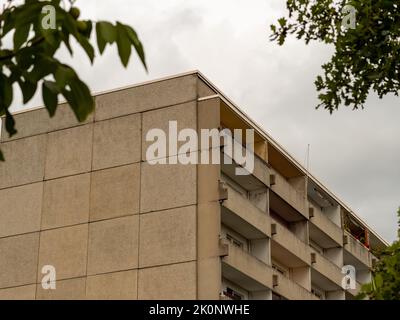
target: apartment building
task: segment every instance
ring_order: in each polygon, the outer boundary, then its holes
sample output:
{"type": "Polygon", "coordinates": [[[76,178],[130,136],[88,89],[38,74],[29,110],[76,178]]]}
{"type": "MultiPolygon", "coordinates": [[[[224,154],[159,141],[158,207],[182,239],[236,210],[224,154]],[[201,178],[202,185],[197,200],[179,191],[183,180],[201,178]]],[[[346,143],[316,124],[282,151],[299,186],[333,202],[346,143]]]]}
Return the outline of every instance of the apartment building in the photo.
{"type": "MultiPolygon", "coordinates": [[[[250,119],[199,72],[192,72],[96,95],[96,111],[83,123],[78,123],[67,105],[60,105],[55,118],[49,119],[46,109],[40,108],[15,114],[19,133],[10,139],[3,126],[0,145],[7,161],[0,164],[0,299],[310,299],[353,299],[363,283],[370,281],[370,270],[375,258],[372,252],[388,244],[338,198],[307,171],[262,129],[250,119]],[[155,127],[167,131],[169,121],[176,121],[179,129],[254,129],[254,170],[247,175],[237,175],[235,169],[241,166],[234,161],[218,164],[150,164],[145,152],[151,143],[146,140],[146,133],[155,127]],[[353,266],[355,270],[355,289],[344,289],[342,266],[353,266]],[[57,288],[49,289],[41,283],[49,270],[47,266],[54,267],[56,280],[48,280],[57,288]]],[[[218,152],[224,152],[226,145],[221,141],[218,152]]]]}

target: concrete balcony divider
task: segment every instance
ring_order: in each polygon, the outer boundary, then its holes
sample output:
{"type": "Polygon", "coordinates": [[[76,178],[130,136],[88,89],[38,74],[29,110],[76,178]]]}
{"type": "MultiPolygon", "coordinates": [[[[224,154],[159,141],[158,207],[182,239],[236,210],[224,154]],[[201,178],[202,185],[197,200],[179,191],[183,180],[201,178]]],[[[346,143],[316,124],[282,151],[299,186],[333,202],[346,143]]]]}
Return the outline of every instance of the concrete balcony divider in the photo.
{"type": "Polygon", "coordinates": [[[223,223],[237,231],[249,239],[259,239],[269,237],[271,233],[271,223],[270,218],[267,213],[259,209],[246,198],[232,188],[227,184],[223,184],[223,187],[226,191],[226,200],[222,201],[222,206],[228,210],[222,210],[222,217],[223,223]]]}
{"type": "Polygon", "coordinates": [[[271,184],[271,190],[275,192],[277,195],[283,199],[305,217],[308,218],[308,210],[306,210],[306,202],[305,195],[299,192],[280,174],[276,171],[270,168],[271,175],[274,175],[274,184],[271,184]]]}
{"type": "Polygon", "coordinates": [[[345,238],[347,243],[344,244],[344,248],[356,258],[368,267],[371,267],[371,255],[368,249],[360,242],[352,236],[349,232],[345,230],[344,232],[345,238]]]}
{"type": "Polygon", "coordinates": [[[222,258],[222,264],[223,276],[229,280],[233,281],[249,291],[253,291],[271,289],[272,287],[272,269],[271,267],[240,248],[233,245],[225,239],[221,239],[221,247],[225,247],[227,249],[222,258]]]}
{"type": "Polygon", "coordinates": [[[274,225],[273,228],[274,231],[272,235],[272,240],[276,242],[281,246],[301,260],[306,264],[310,266],[310,247],[305,243],[295,236],[292,232],[281,225],[273,219],[271,219],[272,224],[274,225]]]}
{"type": "Polygon", "coordinates": [[[322,255],[317,252],[313,249],[311,247],[311,253],[315,255],[315,261],[312,265],[312,269],[313,268],[318,272],[333,282],[340,288],[337,289],[340,289],[342,285],[342,280],[344,275],[341,273],[341,269],[322,255]]]}
{"type": "Polygon", "coordinates": [[[312,216],[310,212],[310,222],[326,234],[339,245],[342,246],[343,244],[343,230],[337,225],[327,217],[324,214],[320,209],[315,206],[309,203],[309,207],[313,209],[311,210],[312,214],[312,216]]]}
{"type": "Polygon", "coordinates": [[[318,298],[310,292],[288,278],[277,272],[273,271],[274,276],[276,280],[273,290],[280,295],[290,300],[318,300],[318,298]]]}
{"type": "Polygon", "coordinates": [[[357,281],[356,284],[356,288],[354,289],[350,289],[346,291],[351,294],[351,295],[355,297],[357,295],[358,295],[361,290],[362,285],[357,281]]]}

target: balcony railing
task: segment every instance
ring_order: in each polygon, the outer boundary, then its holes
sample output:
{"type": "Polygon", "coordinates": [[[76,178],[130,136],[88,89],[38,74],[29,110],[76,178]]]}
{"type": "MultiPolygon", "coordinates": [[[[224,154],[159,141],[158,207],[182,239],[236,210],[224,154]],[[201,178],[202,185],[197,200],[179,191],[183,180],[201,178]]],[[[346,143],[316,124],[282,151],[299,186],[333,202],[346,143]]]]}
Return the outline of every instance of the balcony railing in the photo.
{"type": "Polygon", "coordinates": [[[319,208],[309,203],[309,207],[313,209],[311,210],[310,211],[310,222],[312,223],[326,234],[339,245],[343,245],[343,230],[331,220],[327,217],[325,215],[319,208]]]}
{"type": "MultiPolygon", "coordinates": [[[[222,166],[222,170],[224,173],[243,187],[248,190],[256,190],[270,185],[270,170],[269,165],[265,161],[255,154],[254,155],[254,165],[253,170],[249,171],[247,175],[237,175],[234,171],[238,168],[243,168],[240,164],[235,163],[234,159],[227,154],[221,152],[221,159],[230,158],[232,165],[224,162],[222,166]]],[[[245,154],[246,150],[244,147],[236,144],[235,147],[241,148],[241,153],[245,154]]],[[[223,148],[225,151],[225,146],[223,148]]]]}
{"type": "MultiPolygon", "coordinates": [[[[240,248],[233,245],[225,239],[221,239],[221,246],[227,247],[227,254],[222,259],[222,263],[228,266],[230,275],[234,274],[234,282],[249,291],[253,291],[264,290],[272,288],[272,268],[268,265],[240,248]]],[[[225,273],[224,277],[229,278],[225,273]]]]}
{"type": "Polygon", "coordinates": [[[310,292],[290,279],[279,273],[273,270],[275,280],[274,281],[274,291],[287,299],[292,300],[318,300],[318,298],[310,292]]]}
{"type": "Polygon", "coordinates": [[[222,206],[227,209],[222,212],[222,219],[224,224],[237,231],[249,239],[257,239],[269,237],[271,225],[270,218],[267,213],[262,211],[241,194],[225,183],[221,183],[221,187],[225,190],[226,197],[227,199],[223,201],[222,206]]]}
{"type": "Polygon", "coordinates": [[[289,181],[276,171],[270,168],[271,175],[274,175],[274,184],[271,183],[271,189],[278,195],[299,212],[304,216],[308,218],[308,212],[306,212],[306,201],[304,193],[297,191],[289,182],[289,181]]]}
{"type": "Polygon", "coordinates": [[[359,294],[361,290],[362,284],[357,281],[356,282],[356,287],[355,289],[351,289],[347,290],[350,294],[354,296],[354,297],[359,294]]]}
{"type": "Polygon", "coordinates": [[[316,256],[315,257],[313,264],[312,262],[312,267],[319,273],[321,274],[339,287],[339,290],[342,286],[342,280],[344,275],[342,273],[340,268],[335,264],[319,253],[312,248],[311,249],[311,254],[316,256]]]}
{"type": "Polygon", "coordinates": [[[367,266],[368,267],[372,266],[371,265],[371,255],[368,248],[364,246],[361,242],[354,238],[349,232],[345,230],[344,232],[346,241],[347,243],[344,244],[344,248],[361,262],[367,266]]]}
{"type": "Polygon", "coordinates": [[[296,235],[286,228],[273,219],[271,217],[271,222],[273,227],[271,231],[272,236],[272,240],[275,241],[282,247],[296,257],[304,262],[305,264],[310,265],[310,247],[306,243],[299,239],[296,235]]]}

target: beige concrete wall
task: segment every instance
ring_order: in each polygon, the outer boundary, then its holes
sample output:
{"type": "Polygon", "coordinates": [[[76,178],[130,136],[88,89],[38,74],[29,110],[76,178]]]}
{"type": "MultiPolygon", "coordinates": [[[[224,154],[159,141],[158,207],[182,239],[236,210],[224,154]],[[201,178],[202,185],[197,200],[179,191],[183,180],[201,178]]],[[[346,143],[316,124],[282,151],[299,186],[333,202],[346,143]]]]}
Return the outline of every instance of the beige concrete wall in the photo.
{"type": "Polygon", "coordinates": [[[197,165],[150,165],[143,156],[147,144],[145,138],[146,130],[156,127],[165,128],[169,120],[177,120],[180,126],[197,129],[197,98],[198,82],[195,74],[96,96],[97,111],[84,123],[78,123],[67,105],[60,105],[55,118],[49,119],[46,109],[39,109],[15,115],[20,133],[11,139],[3,132],[0,145],[7,161],[0,164],[0,299],[197,299],[197,165]],[[53,265],[56,269],[56,290],[46,290],[41,287],[43,265],[53,265]]]}
{"type": "MultiPolygon", "coordinates": [[[[221,232],[221,227],[220,190],[219,186],[220,174],[220,165],[217,164],[213,165],[200,165],[197,167],[198,187],[197,226],[197,299],[219,299],[222,275],[219,240],[221,232]]],[[[218,128],[220,123],[219,110],[220,99],[216,98],[199,102],[198,107],[198,130],[203,129],[207,129],[218,128]]]]}

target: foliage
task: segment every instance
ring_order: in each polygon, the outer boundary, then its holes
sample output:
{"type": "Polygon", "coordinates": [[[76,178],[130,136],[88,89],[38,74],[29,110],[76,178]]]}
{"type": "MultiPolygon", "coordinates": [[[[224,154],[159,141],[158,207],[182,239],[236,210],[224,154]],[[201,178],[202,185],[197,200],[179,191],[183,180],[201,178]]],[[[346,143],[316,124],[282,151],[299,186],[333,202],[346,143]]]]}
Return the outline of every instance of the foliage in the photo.
{"type": "Polygon", "coordinates": [[[325,63],[322,67],[324,75],[317,77],[315,83],[320,102],[316,108],[323,107],[331,113],[341,105],[350,106],[354,109],[363,108],[368,94],[373,90],[380,98],[391,93],[398,96],[400,85],[400,0],[287,0],[288,17],[279,18],[277,25],[270,26],[272,31],[271,40],[283,45],[288,35],[293,34],[299,39],[303,39],[307,45],[311,41],[318,41],[334,46],[335,51],[329,62],[325,63]],[[347,22],[349,11],[341,13],[349,4],[356,10],[355,17],[355,29],[347,28],[341,22],[347,22]]]}
{"type": "Polygon", "coordinates": [[[373,273],[373,278],[371,283],[362,286],[362,290],[358,298],[362,299],[366,297],[372,300],[400,300],[400,209],[398,210],[399,224],[398,235],[399,239],[390,246],[377,254],[379,260],[374,266],[372,271],[373,273]]]}
{"type": "MultiPolygon", "coordinates": [[[[136,32],[129,26],[119,22],[114,23],[103,21],[79,20],[80,11],[71,0],[66,3],[60,0],[41,1],[35,0],[26,0],[18,5],[12,0],[8,0],[0,14],[0,116],[5,116],[5,124],[6,130],[10,136],[17,133],[15,120],[8,110],[13,100],[15,84],[20,88],[23,98],[23,103],[28,103],[41,85],[43,102],[51,118],[56,112],[59,96],[63,96],[71,107],[78,121],[84,121],[94,108],[94,100],[88,87],[78,76],[74,69],[55,58],[56,52],[64,45],[73,56],[72,38],[83,49],[93,64],[95,57],[95,44],[91,43],[91,36],[95,28],[98,50],[102,55],[107,45],[116,44],[121,62],[126,67],[129,61],[133,47],[146,69],[144,50],[136,32]],[[9,48],[5,46],[6,36],[12,37],[12,44],[9,48]],[[54,14],[54,28],[50,27],[52,10],[54,14]]],[[[0,160],[5,160],[0,149],[0,160]]]]}

